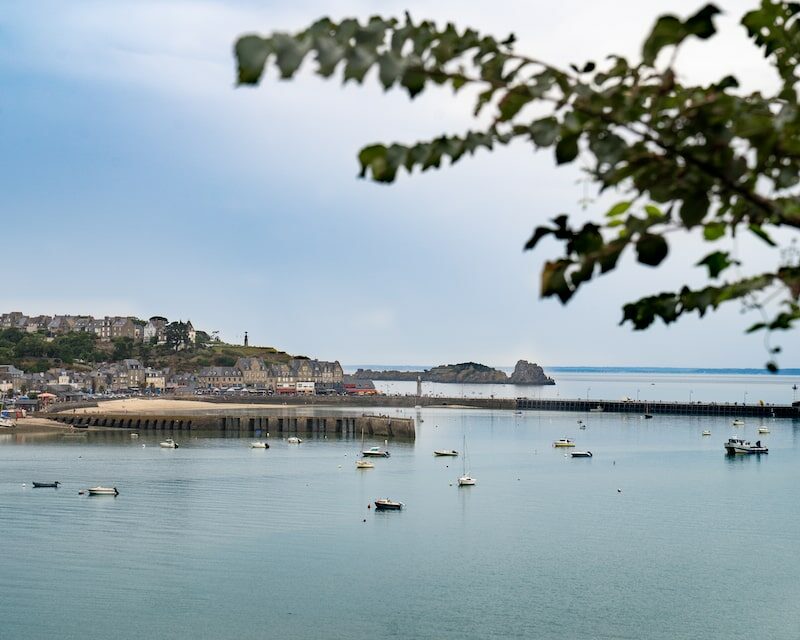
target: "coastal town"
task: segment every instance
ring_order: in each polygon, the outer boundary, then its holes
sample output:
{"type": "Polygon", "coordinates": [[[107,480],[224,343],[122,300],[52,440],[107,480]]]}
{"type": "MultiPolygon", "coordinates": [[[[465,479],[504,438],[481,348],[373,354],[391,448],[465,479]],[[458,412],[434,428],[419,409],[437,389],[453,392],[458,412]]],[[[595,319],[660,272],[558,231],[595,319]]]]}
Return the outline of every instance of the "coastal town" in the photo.
{"type": "Polygon", "coordinates": [[[340,363],[293,356],[267,348],[249,347],[246,335],[244,345],[228,345],[206,332],[195,329],[191,321],[170,321],[164,316],[154,316],[145,321],[135,317],[111,316],[96,318],[86,315],[28,316],[20,312],[0,314],[0,391],[7,397],[26,394],[47,393],[64,400],[78,400],[87,395],[130,394],[206,394],[239,392],[268,395],[279,394],[344,394],[369,395],[377,393],[370,380],[350,380],[344,374],[340,363]]]}

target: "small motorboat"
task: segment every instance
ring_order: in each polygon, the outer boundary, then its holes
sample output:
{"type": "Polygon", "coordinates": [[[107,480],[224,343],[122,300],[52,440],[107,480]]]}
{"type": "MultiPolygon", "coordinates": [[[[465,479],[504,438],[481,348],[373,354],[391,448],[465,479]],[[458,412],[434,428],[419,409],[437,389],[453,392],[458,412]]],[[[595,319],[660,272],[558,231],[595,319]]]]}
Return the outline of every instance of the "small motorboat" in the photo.
{"type": "Polygon", "coordinates": [[[115,496],[120,495],[116,487],[107,487],[97,486],[88,489],[88,494],[91,496],[115,496]]]}
{"type": "Polygon", "coordinates": [[[454,457],[458,456],[458,451],[454,450],[435,450],[434,455],[438,457],[454,457]]]}
{"type": "Polygon", "coordinates": [[[362,456],[369,457],[390,457],[389,451],[382,450],[379,446],[373,446],[368,449],[361,452],[362,456]]]}
{"type": "Polygon", "coordinates": [[[401,510],[404,506],[403,502],[393,501],[387,498],[388,499],[379,499],[374,502],[376,511],[381,510],[401,510]]]}
{"type": "Polygon", "coordinates": [[[574,458],[589,458],[593,457],[593,456],[592,452],[587,450],[588,451],[575,451],[570,453],[571,457],[574,458]]]}
{"type": "Polygon", "coordinates": [[[16,421],[9,417],[2,416],[0,419],[0,428],[14,428],[16,425],[16,421]]]}
{"type": "Polygon", "coordinates": [[[564,438],[561,439],[557,440],[553,443],[553,446],[558,448],[561,447],[573,447],[576,445],[572,439],[564,438]]]}
{"type": "Polygon", "coordinates": [[[32,482],[32,488],[58,488],[61,482],[56,481],[54,482],[48,483],[36,482],[32,482]]]}
{"type": "Polygon", "coordinates": [[[299,444],[303,442],[302,439],[296,436],[292,436],[292,437],[287,438],[287,443],[290,444],[299,444]]]}
{"type": "Polygon", "coordinates": [[[753,444],[741,438],[731,437],[724,445],[727,454],[731,455],[744,454],[764,454],[768,453],[768,448],[763,446],[760,440],[753,444]]]}
{"type": "Polygon", "coordinates": [[[581,423],[579,427],[580,430],[586,430],[587,426],[585,423],[581,423]]]}
{"type": "Polygon", "coordinates": [[[604,408],[602,405],[598,405],[595,407],[593,407],[588,410],[591,412],[604,412],[604,408]]]}
{"type": "Polygon", "coordinates": [[[172,448],[176,449],[180,447],[179,446],[173,439],[169,438],[164,441],[158,443],[161,448],[172,448]]]}
{"type": "Polygon", "coordinates": [[[705,430],[702,432],[702,436],[709,436],[711,435],[711,431],[709,430],[705,430]]]}
{"type": "Polygon", "coordinates": [[[744,420],[740,419],[735,419],[732,421],[732,425],[735,426],[742,426],[745,424],[744,420]]]}
{"type": "Polygon", "coordinates": [[[769,434],[770,432],[769,428],[765,426],[760,426],[762,427],[758,427],[757,432],[759,434],[769,434]]]}
{"type": "Polygon", "coordinates": [[[374,463],[368,460],[358,459],[356,462],[356,469],[371,469],[375,467],[374,463]]]}
{"type": "Polygon", "coordinates": [[[648,413],[644,413],[646,414],[643,414],[643,418],[646,419],[652,419],[653,417],[653,415],[648,413]]]}
{"type": "Polygon", "coordinates": [[[139,434],[137,433],[131,433],[130,436],[132,439],[136,439],[139,438],[139,434]]]}
{"type": "Polygon", "coordinates": [[[472,486],[476,485],[476,479],[472,477],[468,474],[466,474],[458,478],[458,486],[472,486]]]}
{"type": "Polygon", "coordinates": [[[267,449],[269,448],[269,444],[265,442],[251,442],[250,444],[250,448],[255,449],[267,449]]]}

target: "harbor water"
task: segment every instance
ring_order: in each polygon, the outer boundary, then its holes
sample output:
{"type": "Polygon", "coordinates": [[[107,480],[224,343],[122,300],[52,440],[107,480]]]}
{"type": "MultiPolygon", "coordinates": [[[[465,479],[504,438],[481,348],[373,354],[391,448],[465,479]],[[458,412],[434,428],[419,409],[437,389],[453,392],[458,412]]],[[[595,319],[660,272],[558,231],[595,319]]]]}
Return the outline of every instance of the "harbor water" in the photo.
{"type": "Polygon", "coordinates": [[[449,409],[385,410],[419,418],[415,443],[388,442],[391,458],[375,460],[375,469],[355,470],[359,439],[309,439],[296,446],[273,436],[269,450],[249,449],[250,438],[182,437],[180,449],[160,449],[157,435],[133,439],[126,433],[60,437],[6,436],[0,439],[1,637],[17,639],[260,638],[664,638],[800,638],[800,555],[796,553],[800,540],[800,422],[768,420],[769,435],[757,435],[758,420],[735,428],[725,419],[660,416],[648,421],[637,416],[449,409]],[[725,457],[722,442],[733,434],[764,441],[771,451],[759,457],[725,457]],[[465,458],[434,458],[433,449],[460,449],[467,438],[467,470],[478,480],[475,487],[457,487],[465,458]],[[578,450],[592,450],[594,458],[572,459],[551,444],[560,437],[575,438],[578,450]],[[405,502],[402,512],[376,512],[367,506],[381,496],[405,502]],[[118,487],[119,497],[85,497],[78,491],[99,484],[118,487]],[[60,489],[31,489],[31,481],[61,481],[60,489]]]}

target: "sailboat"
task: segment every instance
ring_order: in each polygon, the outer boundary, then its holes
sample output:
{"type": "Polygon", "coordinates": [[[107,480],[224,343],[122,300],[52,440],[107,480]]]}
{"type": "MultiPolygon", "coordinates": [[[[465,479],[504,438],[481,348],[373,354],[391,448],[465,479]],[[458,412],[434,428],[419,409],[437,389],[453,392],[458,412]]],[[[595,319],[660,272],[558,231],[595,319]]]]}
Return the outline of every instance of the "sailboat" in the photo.
{"type": "Polygon", "coordinates": [[[464,452],[463,461],[463,471],[462,475],[458,480],[458,486],[472,486],[476,484],[476,479],[470,476],[467,471],[467,461],[466,438],[464,434],[463,448],[464,452]]]}
{"type": "MultiPolygon", "coordinates": [[[[356,460],[356,469],[370,469],[375,467],[374,463],[366,459],[362,458],[356,460]]],[[[361,436],[361,451],[364,447],[364,430],[362,425],[361,436]]]]}

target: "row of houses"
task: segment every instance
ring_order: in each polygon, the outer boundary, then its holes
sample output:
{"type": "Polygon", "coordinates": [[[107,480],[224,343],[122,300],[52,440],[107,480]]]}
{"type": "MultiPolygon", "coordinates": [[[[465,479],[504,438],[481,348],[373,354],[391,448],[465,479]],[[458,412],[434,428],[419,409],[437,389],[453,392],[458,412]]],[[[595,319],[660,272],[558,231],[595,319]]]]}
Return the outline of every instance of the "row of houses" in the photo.
{"type": "Polygon", "coordinates": [[[249,358],[239,358],[233,367],[207,367],[200,370],[197,375],[197,386],[201,389],[223,389],[235,387],[240,388],[267,389],[275,391],[292,389],[297,390],[299,386],[302,391],[314,390],[314,386],[309,387],[302,383],[309,383],[324,388],[334,388],[342,384],[344,375],[340,363],[300,358],[295,358],[286,363],[266,363],[262,358],[253,357],[249,358]]]}
{"type": "Polygon", "coordinates": [[[0,389],[3,393],[29,391],[45,391],[57,393],[73,390],[94,393],[143,391],[157,393],[192,393],[198,390],[226,390],[232,388],[262,390],[277,393],[314,393],[320,390],[343,390],[344,375],[340,363],[296,358],[287,363],[269,364],[260,358],[240,358],[233,367],[206,367],[196,373],[180,373],[144,366],[138,359],[125,359],[119,362],[103,364],[90,371],[81,372],[55,368],[43,373],[27,373],[11,365],[0,365],[0,389]]]}
{"type": "MultiPolygon", "coordinates": [[[[107,316],[98,319],[88,315],[84,316],[64,315],[48,316],[44,315],[29,316],[17,311],[0,315],[0,329],[16,329],[29,333],[44,333],[50,336],[55,336],[73,332],[95,333],[101,341],[108,342],[118,338],[130,338],[134,340],[162,344],[166,343],[168,319],[161,316],[153,316],[147,322],[131,316],[107,316]]],[[[189,343],[195,343],[197,333],[189,320],[187,324],[189,343]]]]}

